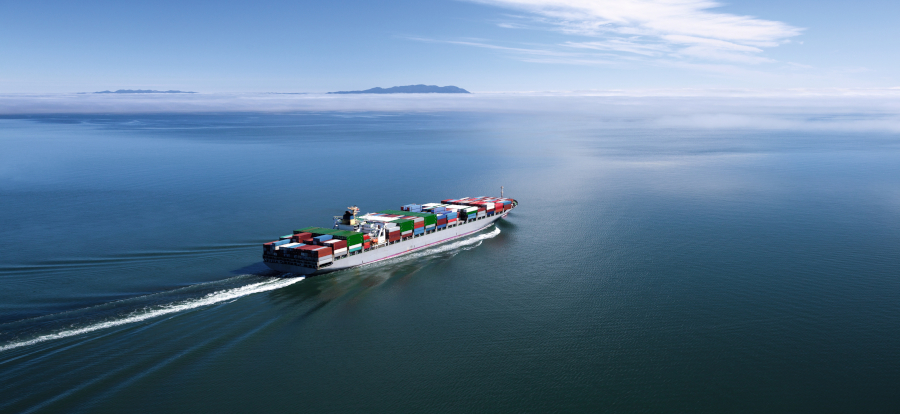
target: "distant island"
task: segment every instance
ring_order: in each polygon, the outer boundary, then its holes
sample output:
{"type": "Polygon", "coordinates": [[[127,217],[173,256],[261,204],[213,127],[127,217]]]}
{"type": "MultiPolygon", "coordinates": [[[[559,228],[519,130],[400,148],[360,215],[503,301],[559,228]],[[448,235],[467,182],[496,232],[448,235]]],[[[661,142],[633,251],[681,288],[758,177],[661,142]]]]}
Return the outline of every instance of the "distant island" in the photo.
{"type": "Polygon", "coordinates": [[[447,86],[441,87],[434,85],[428,85],[420,84],[418,85],[398,86],[386,88],[377,87],[361,91],[347,91],[329,92],[329,94],[381,94],[404,93],[471,93],[466,90],[455,86],[447,86]]]}
{"type": "Polygon", "coordinates": [[[188,91],[170,90],[166,91],[148,90],[132,90],[121,89],[114,91],[105,90],[107,91],[93,92],[99,94],[110,94],[114,93],[119,94],[129,94],[152,93],[197,93],[195,92],[188,91]]]}

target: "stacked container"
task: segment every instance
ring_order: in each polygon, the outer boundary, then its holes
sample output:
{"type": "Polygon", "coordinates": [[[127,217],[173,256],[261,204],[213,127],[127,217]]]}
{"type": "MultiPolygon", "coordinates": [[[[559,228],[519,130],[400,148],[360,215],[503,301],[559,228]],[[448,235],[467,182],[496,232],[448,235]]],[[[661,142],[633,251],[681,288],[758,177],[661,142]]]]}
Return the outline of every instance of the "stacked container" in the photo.
{"type": "Polygon", "coordinates": [[[304,245],[301,243],[288,243],[280,245],[276,249],[276,255],[282,256],[286,256],[288,251],[295,247],[299,247],[304,245]]]}
{"type": "Polygon", "coordinates": [[[303,246],[298,249],[301,257],[309,261],[314,262],[318,265],[320,265],[332,262],[334,257],[331,247],[321,246],[303,246]]]}
{"type": "Polygon", "coordinates": [[[287,244],[291,242],[291,240],[287,239],[283,240],[282,240],[270,242],[264,244],[264,252],[270,253],[274,253],[279,247],[280,246],[287,244]]]}
{"type": "Polygon", "coordinates": [[[458,214],[456,211],[452,211],[448,210],[445,216],[446,216],[448,226],[452,226],[456,224],[457,222],[458,214]]]}
{"type": "Polygon", "coordinates": [[[388,242],[395,242],[400,240],[401,236],[401,231],[399,227],[394,227],[390,228],[386,228],[388,242]]]}
{"type": "Polygon", "coordinates": [[[326,235],[322,235],[313,237],[313,239],[315,243],[320,245],[325,241],[333,239],[333,235],[327,234],[326,235]]]}
{"type": "Polygon", "coordinates": [[[323,245],[332,248],[333,254],[334,257],[338,257],[346,255],[348,253],[347,244],[346,240],[341,240],[333,239],[324,242],[323,245]]]}
{"type": "Polygon", "coordinates": [[[296,233],[291,236],[291,240],[294,242],[302,242],[309,241],[313,237],[312,233],[306,232],[302,232],[300,233],[296,233]]]}

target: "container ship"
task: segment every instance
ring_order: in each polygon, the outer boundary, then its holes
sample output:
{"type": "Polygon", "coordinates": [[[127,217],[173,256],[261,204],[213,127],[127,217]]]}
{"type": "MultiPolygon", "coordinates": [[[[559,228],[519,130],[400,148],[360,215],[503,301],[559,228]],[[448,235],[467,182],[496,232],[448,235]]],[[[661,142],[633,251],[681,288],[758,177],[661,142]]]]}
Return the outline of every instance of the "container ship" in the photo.
{"type": "Polygon", "coordinates": [[[506,215],[518,205],[516,200],[502,197],[502,190],[501,197],[471,197],[443,200],[439,203],[415,204],[404,205],[398,210],[387,210],[360,215],[357,206],[349,207],[342,216],[334,216],[334,228],[308,227],[295,230],[289,235],[263,245],[263,259],[266,265],[274,270],[297,275],[311,276],[378,262],[411,253],[472,234],[489,226],[506,215]]]}

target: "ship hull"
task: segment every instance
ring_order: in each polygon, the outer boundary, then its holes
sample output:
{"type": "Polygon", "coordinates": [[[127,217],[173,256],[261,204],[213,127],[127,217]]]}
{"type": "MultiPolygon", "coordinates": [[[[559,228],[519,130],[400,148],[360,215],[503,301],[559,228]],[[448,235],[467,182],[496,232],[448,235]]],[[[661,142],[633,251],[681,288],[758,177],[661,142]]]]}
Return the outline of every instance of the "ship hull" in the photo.
{"type": "Polygon", "coordinates": [[[298,275],[312,276],[375,263],[394,258],[425,249],[473,234],[492,225],[498,220],[505,217],[509,212],[503,213],[459,225],[419,236],[390,245],[386,245],[336,260],[326,267],[314,268],[305,266],[301,260],[297,259],[266,254],[263,256],[264,262],[267,266],[276,271],[298,275]]]}

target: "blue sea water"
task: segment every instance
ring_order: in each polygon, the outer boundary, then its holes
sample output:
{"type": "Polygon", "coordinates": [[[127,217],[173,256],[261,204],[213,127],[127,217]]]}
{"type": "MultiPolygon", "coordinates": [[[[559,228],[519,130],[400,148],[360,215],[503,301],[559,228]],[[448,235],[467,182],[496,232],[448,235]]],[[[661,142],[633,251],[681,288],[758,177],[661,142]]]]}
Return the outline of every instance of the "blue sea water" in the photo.
{"type": "Polygon", "coordinates": [[[900,405],[900,138],[890,133],[673,128],[605,123],[588,115],[452,113],[303,113],[277,114],[40,115],[0,118],[0,412],[709,412],[896,412],[900,405]],[[330,218],[352,205],[371,211],[452,197],[498,195],[500,186],[521,204],[508,218],[472,238],[404,259],[303,280],[277,277],[261,263],[261,244],[305,225],[330,226],[330,218]]]}

